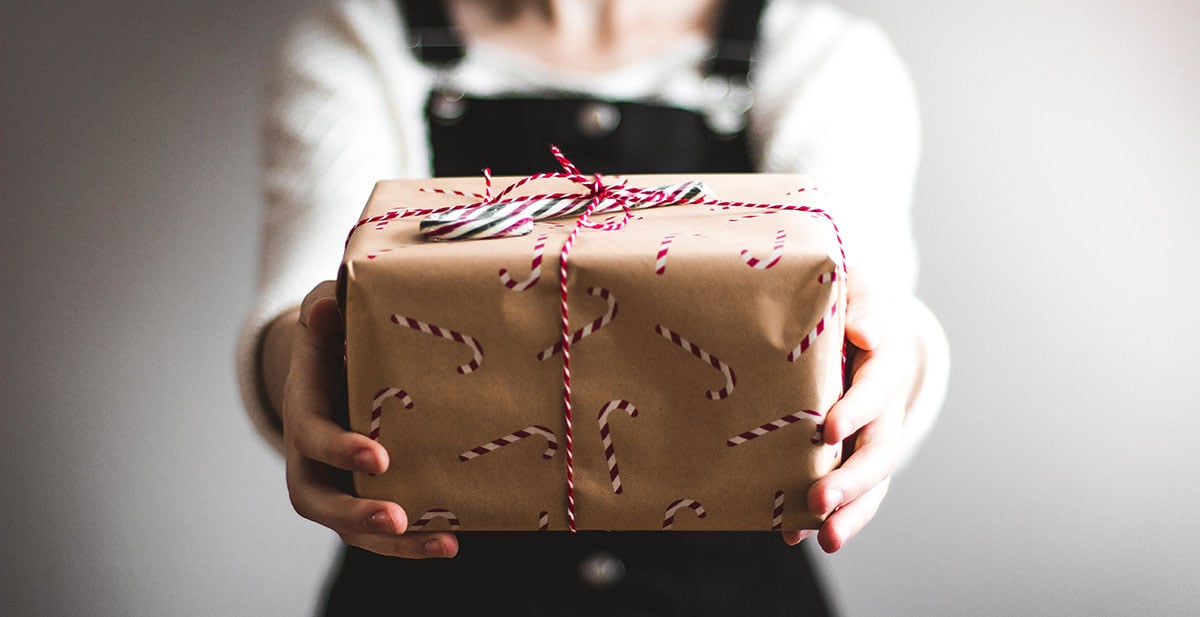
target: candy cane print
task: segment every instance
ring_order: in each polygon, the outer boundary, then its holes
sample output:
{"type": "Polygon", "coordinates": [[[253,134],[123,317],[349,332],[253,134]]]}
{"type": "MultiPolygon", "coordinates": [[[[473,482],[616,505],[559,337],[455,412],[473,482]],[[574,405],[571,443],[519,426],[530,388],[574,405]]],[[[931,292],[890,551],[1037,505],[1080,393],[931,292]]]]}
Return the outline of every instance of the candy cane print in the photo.
{"type": "Polygon", "coordinates": [[[465,462],[505,446],[512,444],[536,434],[545,437],[547,441],[547,448],[542,456],[546,461],[553,457],[558,447],[557,438],[548,428],[538,425],[534,425],[523,429],[519,430],[467,451],[459,455],[459,462],[465,462]]]}
{"type": "Polygon", "coordinates": [[[629,401],[617,399],[609,402],[601,408],[598,417],[600,432],[614,493],[619,495],[623,492],[614,450],[611,439],[608,417],[613,410],[625,410],[631,418],[638,416],[638,410],[629,401]]]}
{"type": "Polygon", "coordinates": [[[399,315],[391,315],[391,322],[416,330],[463,344],[472,350],[473,356],[469,362],[455,369],[461,374],[467,374],[479,368],[482,358],[482,349],[478,341],[470,336],[423,322],[416,319],[399,315]]]}
{"type": "Polygon", "coordinates": [[[784,509],[784,491],[780,490],[775,492],[774,497],[774,505],[772,525],[771,530],[774,531],[782,530],[782,520],[784,509]]]}
{"type": "Polygon", "coordinates": [[[706,396],[713,401],[728,397],[736,384],[736,375],[730,366],[664,326],[656,323],[655,331],[659,334],[684,350],[688,351],[720,372],[725,378],[725,386],[717,390],[706,391],[706,396]]]}
{"type": "Polygon", "coordinates": [[[823,273],[818,276],[818,283],[823,284],[835,282],[838,280],[838,274],[836,269],[828,273],[823,273]]]}
{"type": "Polygon", "coordinates": [[[397,398],[407,410],[413,408],[413,402],[407,393],[403,390],[389,387],[381,389],[374,397],[371,413],[371,428],[369,437],[374,440],[378,440],[380,429],[383,405],[386,400],[390,398],[397,398]]]}
{"type": "Polygon", "coordinates": [[[449,510],[441,508],[435,508],[429,510],[424,513],[414,522],[410,526],[410,528],[418,530],[423,528],[434,519],[444,519],[448,521],[452,531],[457,531],[460,527],[460,522],[457,516],[449,510]]]}
{"type": "Polygon", "coordinates": [[[540,511],[539,514],[538,531],[547,531],[549,528],[549,511],[540,511]]]}
{"type": "Polygon", "coordinates": [[[772,252],[766,260],[761,260],[753,256],[749,250],[742,250],[741,255],[746,264],[752,268],[760,270],[769,269],[778,263],[782,256],[783,248],[787,237],[785,229],[781,229],[776,232],[775,243],[772,252]]]}
{"type": "Polygon", "coordinates": [[[531,287],[537,283],[540,278],[541,270],[540,266],[543,258],[544,249],[548,235],[540,234],[535,241],[530,269],[531,271],[530,276],[521,281],[516,281],[509,275],[508,270],[503,268],[499,270],[499,277],[502,283],[509,289],[516,291],[523,291],[531,287]]]}
{"type": "Polygon", "coordinates": [[[678,235],[673,233],[668,233],[663,238],[660,244],[656,257],[655,274],[661,275],[665,272],[666,260],[670,246],[673,240],[678,235]]]}
{"type": "Polygon", "coordinates": [[[706,518],[706,511],[700,503],[691,499],[678,499],[670,504],[666,510],[662,526],[662,530],[670,530],[673,526],[676,511],[685,507],[696,513],[697,517],[701,519],[706,518]]]}
{"type": "MultiPolygon", "coordinates": [[[[821,413],[811,410],[801,410],[737,435],[727,440],[727,446],[734,447],[742,444],[804,419],[814,419],[818,421],[822,418],[821,413]]],[[[819,439],[814,436],[813,443],[819,443],[819,439]]],[[[818,428],[823,426],[818,422],[818,428]]]]}
{"type": "Polygon", "coordinates": [[[666,265],[666,261],[669,250],[673,240],[677,237],[683,236],[698,237],[705,237],[701,234],[693,233],[692,234],[668,233],[663,238],[660,244],[656,257],[655,274],[660,275],[664,274],[666,265]]]}
{"type": "Polygon", "coordinates": [[[817,338],[824,330],[826,326],[826,319],[831,318],[837,313],[838,305],[835,301],[827,315],[823,315],[816,325],[787,356],[788,361],[794,362],[815,342],[817,338]]]}
{"type": "MultiPolygon", "coordinates": [[[[608,306],[606,312],[600,317],[576,331],[570,339],[572,346],[610,322],[616,316],[618,307],[615,297],[607,289],[595,287],[589,287],[586,293],[604,299],[608,306]]],[[[543,361],[562,352],[562,344],[561,340],[537,354],[538,359],[543,361]]]]}

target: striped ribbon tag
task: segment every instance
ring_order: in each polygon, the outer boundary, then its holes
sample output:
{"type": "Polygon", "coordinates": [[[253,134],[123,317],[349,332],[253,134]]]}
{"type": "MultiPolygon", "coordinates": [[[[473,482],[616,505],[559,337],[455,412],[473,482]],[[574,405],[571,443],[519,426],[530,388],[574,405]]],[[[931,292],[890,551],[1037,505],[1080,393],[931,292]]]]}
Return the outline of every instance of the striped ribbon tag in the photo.
{"type": "MultiPolygon", "coordinates": [[[[594,199],[590,195],[558,193],[508,199],[491,204],[430,214],[420,221],[420,232],[428,240],[451,240],[514,237],[531,233],[534,221],[582,215],[594,199]]],[[[711,199],[712,195],[703,182],[694,181],[642,190],[616,191],[601,198],[592,214],[598,214],[692,202],[697,199],[711,199]]]]}

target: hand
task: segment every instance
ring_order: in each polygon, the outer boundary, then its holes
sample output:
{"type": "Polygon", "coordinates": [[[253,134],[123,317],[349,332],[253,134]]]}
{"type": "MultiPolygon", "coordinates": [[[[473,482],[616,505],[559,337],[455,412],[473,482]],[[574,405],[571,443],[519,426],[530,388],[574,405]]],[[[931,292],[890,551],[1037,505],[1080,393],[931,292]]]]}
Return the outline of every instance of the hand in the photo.
{"type": "MultiPolygon", "coordinates": [[[[907,309],[907,298],[900,292],[890,293],[872,285],[872,281],[865,272],[851,271],[849,278],[846,338],[854,348],[851,385],[840,401],[827,414],[823,435],[826,444],[834,444],[853,438],[853,451],[840,467],[814,483],[808,494],[808,507],[815,515],[829,515],[816,533],[821,548],[828,553],[837,551],[872,519],[887,492],[892,474],[901,454],[906,403],[918,377],[923,355],[915,324],[907,309]]],[[[784,540],[794,545],[815,532],[810,530],[784,532],[784,540]]]]}
{"type": "Polygon", "coordinates": [[[345,543],[384,555],[409,558],[452,557],[459,551],[456,536],[446,532],[406,532],[409,520],[403,508],[394,502],[359,498],[347,493],[338,483],[339,470],[382,473],[390,466],[386,448],[364,435],[346,430],[333,421],[333,412],[338,404],[337,387],[341,373],[344,335],[337,309],[333,281],[326,281],[314,288],[302,302],[291,348],[291,360],[283,392],[282,417],[285,444],[287,485],[293,506],[301,516],[335,530],[345,543]]]}

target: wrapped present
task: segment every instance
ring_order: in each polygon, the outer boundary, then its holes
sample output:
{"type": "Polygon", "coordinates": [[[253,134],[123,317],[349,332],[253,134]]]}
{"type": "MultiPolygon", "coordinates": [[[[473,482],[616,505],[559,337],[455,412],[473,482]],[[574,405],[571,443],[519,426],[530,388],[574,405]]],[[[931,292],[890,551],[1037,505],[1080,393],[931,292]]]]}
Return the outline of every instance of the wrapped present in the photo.
{"type": "Polygon", "coordinates": [[[807,511],[805,494],[813,482],[840,464],[840,447],[821,442],[822,418],[842,393],[845,280],[837,231],[796,175],[628,176],[622,187],[673,186],[675,204],[647,208],[636,192],[583,176],[494,180],[512,190],[492,196],[478,177],[379,182],[348,242],[339,285],[346,327],[349,427],[383,443],[391,455],[387,473],[355,475],[359,495],[396,501],[407,510],[412,528],[479,530],[758,530],[815,528],[821,521],[807,511]],[[495,235],[512,237],[431,241],[433,237],[495,235]],[[579,211],[596,198],[595,209],[577,229],[579,211]],[[710,193],[697,197],[693,181],[701,181],[710,193]],[[569,250],[569,271],[559,268],[569,250]]]}

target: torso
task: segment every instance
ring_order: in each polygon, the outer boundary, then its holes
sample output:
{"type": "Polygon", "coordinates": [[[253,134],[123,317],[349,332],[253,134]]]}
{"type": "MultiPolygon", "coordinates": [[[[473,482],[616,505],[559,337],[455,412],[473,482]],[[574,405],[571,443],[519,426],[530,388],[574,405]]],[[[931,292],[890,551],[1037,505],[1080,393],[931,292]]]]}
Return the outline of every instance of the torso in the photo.
{"type": "Polygon", "coordinates": [[[547,145],[556,144],[583,169],[614,173],[752,172],[744,130],[747,104],[734,92],[680,106],[679,101],[629,100],[602,87],[561,88],[537,84],[534,76],[525,89],[484,93],[464,85],[509,72],[521,74],[522,63],[534,72],[574,75],[581,83],[612,83],[616,90],[637,80],[628,72],[649,61],[665,66],[654,79],[692,79],[693,92],[700,91],[699,81],[732,80],[744,85],[749,62],[723,66],[719,72],[702,57],[711,46],[724,51],[726,40],[745,42],[747,49],[756,37],[760,4],[750,1],[727,6],[715,0],[666,0],[654,9],[636,10],[651,5],[620,0],[515,1],[495,3],[455,0],[444,15],[427,6],[408,5],[410,24],[416,28],[413,39],[460,40],[466,54],[449,61],[441,49],[417,50],[439,77],[426,107],[435,176],[472,175],[487,167],[497,174],[528,174],[554,167],[547,145]],[[584,33],[577,33],[569,11],[594,10],[594,14],[583,18],[584,33]],[[658,56],[624,59],[625,55],[642,47],[658,56]],[[732,7],[742,13],[735,18],[721,11],[732,7]],[[662,61],[673,54],[680,54],[674,65],[662,61]],[[682,19],[666,20],[667,12],[678,12],[682,19]],[[665,22],[658,37],[651,23],[665,22]]]}

